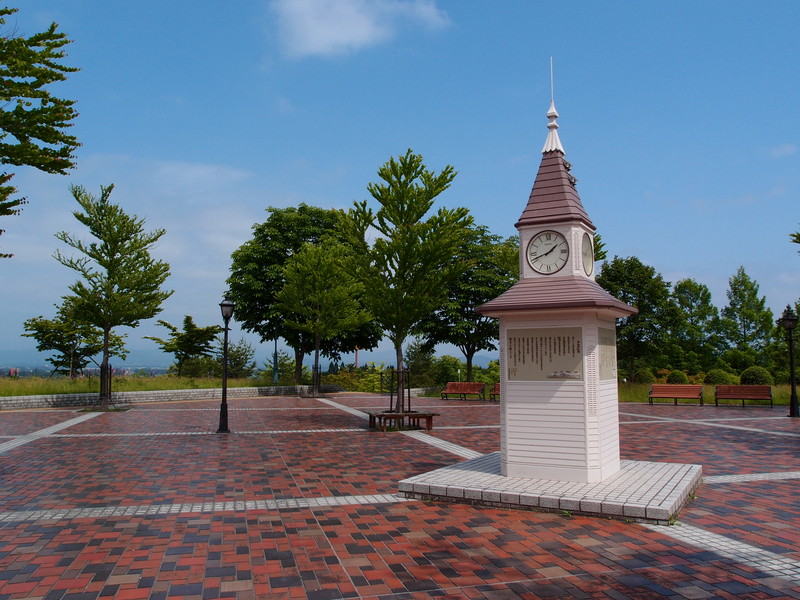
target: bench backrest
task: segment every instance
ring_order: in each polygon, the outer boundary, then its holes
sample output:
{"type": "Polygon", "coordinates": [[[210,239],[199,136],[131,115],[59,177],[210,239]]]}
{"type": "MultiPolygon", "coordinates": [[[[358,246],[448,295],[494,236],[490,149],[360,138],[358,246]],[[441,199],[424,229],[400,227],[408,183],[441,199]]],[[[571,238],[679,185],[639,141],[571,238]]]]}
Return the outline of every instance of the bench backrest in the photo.
{"type": "Polygon", "coordinates": [[[717,398],[740,399],[771,399],[772,395],[772,388],[768,385],[720,385],[715,387],[715,394],[717,398]]]}
{"type": "Polygon", "coordinates": [[[673,398],[688,398],[701,397],[702,393],[702,385],[670,384],[652,384],[650,392],[650,396],[661,396],[673,398]]]}

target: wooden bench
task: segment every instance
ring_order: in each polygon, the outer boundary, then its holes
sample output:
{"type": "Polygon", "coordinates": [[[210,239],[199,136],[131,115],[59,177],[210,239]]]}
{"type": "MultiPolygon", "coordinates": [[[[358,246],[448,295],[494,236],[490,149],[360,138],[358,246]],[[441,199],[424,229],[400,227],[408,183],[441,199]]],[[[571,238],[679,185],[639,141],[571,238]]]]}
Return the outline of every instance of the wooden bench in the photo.
{"type": "Polygon", "coordinates": [[[456,395],[462,400],[467,400],[466,395],[475,395],[484,400],[485,383],[477,382],[448,382],[442,391],[441,394],[442,399],[446,399],[451,395],[456,395]]]}
{"type": "Polygon", "coordinates": [[[653,405],[653,399],[668,398],[672,398],[676,407],[678,403],[678,399],[686,399],[699,400],[699,404],[703,406],[703,389],[702,385],[668,384],[653,384],[648,395],[649,404],[653,405]]]}
{"type": "Polygon", "coordinates": [[[768,400],[771,408],[773,406],[772,387],[768,385],[719,385],[715,387],[715,404],[718,406],[719,399],[728,399],[741,400],[743,408],[745,405],[745,400],[768,400]]]}
{"type": "Polygon", "coordinates": [[[492,392],[490,392],[489,397],[491,401],[495,401],[499,399],[501,393],[500,388],[500,383],[496,383],[493,388],[492,392]]]}
{"type": "Polygon", "coordinates": [[[432,430],[433,418],[441,413],[415,411],[399,412],[392,412],[384,410],[372,409],[360,409],[369,416],[369,427],[385,432],[388,423],[400,421],[399,425],[403,425],[404,420],[408,418],[409,426],[413,427],[420,428],[420,420],[425,419],[425,429],[429,431],[432,430]]]}

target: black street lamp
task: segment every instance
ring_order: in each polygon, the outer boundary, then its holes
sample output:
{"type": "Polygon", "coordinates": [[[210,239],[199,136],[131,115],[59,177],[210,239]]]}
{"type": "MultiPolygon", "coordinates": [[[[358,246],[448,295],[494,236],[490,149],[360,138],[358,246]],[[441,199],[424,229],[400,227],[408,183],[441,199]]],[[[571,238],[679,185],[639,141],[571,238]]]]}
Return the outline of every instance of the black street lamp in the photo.
{"type": "Polygon", "coordinates": [[[226,297],[219,305],[224,323],[223,360],[222,383],[222,398],[220,412],[219,428],[216,433],[229,433],[228,422],[227,389],[228,353],[228,340],[229,322],[233,315],[235,304],[230,298],[226,297]]]}
{"type": "Polygon", "coordinates": [[[777,323],[786,329],[789,349],[790,383],[791,387],[790,404],[790,412],[788,416],[792,417],[796,417],[800,416],[800,410],[798,407],[798,400],[796,388],[796,384],[794,354],[793,344],[794,330],[797,326],[798,322],[798,317],[792,310],[788,304],[782,316],[777,323]]]}

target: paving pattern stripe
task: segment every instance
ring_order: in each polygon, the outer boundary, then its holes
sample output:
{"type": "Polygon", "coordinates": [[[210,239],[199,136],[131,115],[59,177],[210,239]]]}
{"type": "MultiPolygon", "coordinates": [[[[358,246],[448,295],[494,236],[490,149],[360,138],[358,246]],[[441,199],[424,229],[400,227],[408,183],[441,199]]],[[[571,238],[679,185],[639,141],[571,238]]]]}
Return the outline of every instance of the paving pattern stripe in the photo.
{"type": "Polygon", "coordinates": [[[44,437],[45,437],[72,426],[95,417],[102,413],[96,412],[89,412],[74,418],[40,430],[35,431],[29,434],[24,435],[0,444],[0,454],[4,453],[10,450],[44,437]]]}
{"type": "Polygon", "coordinates": [[[474,459],[485,455],[484,454],[453,443],[435,437],[420,431],[402,431],[402,433],[407,436],[440,449],[451,453],[466,459],[474,459]]]}
{"type": "Polygon", "coordinates": [[[643,524],[644,527],[705,551],[711,551],[723,557],[738,563],[750,566],[762,572],[791,581],[796,584],[800,583],[800,562],[792,559],[728,537],[710,532],[694,526],[680,523],[674,526],[666,526],[643,524]]]}
{"type": "MultiPolygon", "coordinates": [[[[69,437],[74,438],[107,437],[131,437],[174,436],[213,435],[221,435],[214,431],[193,431],[189,432],[140,432],[118,433],[105,433],[57,434],[52,437],[63,438],[69,437]]],[[[321,428],[319,429],[298,429],[276,430],[256,430],[240,431],[236,430],[223,435],[253,435],[276,434],[311,433],[334,432],[332,433],[346,432],[350,433],[355,432],[367,432],[362,428],[321,428]]]]}
{"type": "Polygon", "coordinates": [[[362,411],[336,402],[325,398],[315,398],[315,399],[332,407],[343,411],[354,416],[365,419],[365,420],[370,419],[368,415],[362,411]]]}
{"type": "MultiPolygon", "coordinates": [[[[484,455],[483,453],[443,440],[419,431],[402,431],[403,434],[414,439],[464,458],[471,459],[477,458],[484,455]]],[[[361,411],[324,398],[316,398],[320,401],[353,415],[358,416],[364,419],[369,419],[369,415],[361,411]]]]}
{"type": "Polygon", "coordinates": [[[322,508],[361,505],[388,504],[402,502],[410,502],[411,500],[391,494],[332,496],[325,497],[213,502],[118,506],[120,505],[86,507],[66,509],[45,509],[41,510],[0,512],[0,523],[89,518],[101,518],[131,516],[168,515],[191,513],[235,512],[251,510],[293,510],[307,508],[322,508]]]}
{"type": "Polygon", "coordinates": [[[703,476],[703,483],[713,484],[761,481],[787,480],[800,479],[800,471],[790,471],[788,472],[758,473],[726,475],[708,476],[703,476]]]}

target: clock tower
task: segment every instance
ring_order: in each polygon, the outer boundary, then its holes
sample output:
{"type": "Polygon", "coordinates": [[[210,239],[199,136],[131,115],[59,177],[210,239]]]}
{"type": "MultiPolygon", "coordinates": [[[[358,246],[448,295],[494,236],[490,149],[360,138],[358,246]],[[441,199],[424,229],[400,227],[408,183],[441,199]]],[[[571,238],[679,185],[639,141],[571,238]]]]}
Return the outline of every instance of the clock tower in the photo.
{"type": "Polygon", "coordinates": [[[516,224],[520,238],[520,280],[501,296],[477,308],[479,313],[500,318],[501,411],[501,474],[506,476],[591,483],[602,481],[620,470],[615,319],[635,314],[636,309],[612,297],[594,281],[594,227],[582,204],[558,133],[557,112],[552,101],[547,114],[550,123],[540,165],[528,202],[516,224]]]}

